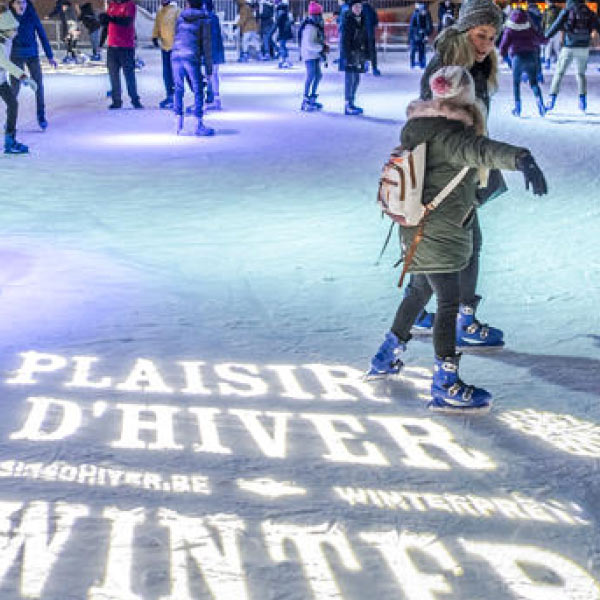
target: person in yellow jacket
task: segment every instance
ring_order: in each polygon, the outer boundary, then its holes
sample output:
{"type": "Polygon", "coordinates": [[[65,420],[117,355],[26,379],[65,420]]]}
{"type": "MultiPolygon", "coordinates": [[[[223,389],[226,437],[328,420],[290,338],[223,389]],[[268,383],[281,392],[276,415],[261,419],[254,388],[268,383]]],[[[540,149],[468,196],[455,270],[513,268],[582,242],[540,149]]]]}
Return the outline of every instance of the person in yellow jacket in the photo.
{"type": "Polygon", "coordinates": [[[259,33],[259,26],[255,16],[254,8],[251,0],[236,0],[239,15],[236,24],[240,31],[241,37],[241,47],[240,62],[246,62],[249,58],[249,52],[251,46],[255,49],[256,56],[260,56],[261,44],[259,33]]]}
{"type": "Polygon", "coordinates": [[[158,104],[161,109],[173,109],[174,80],[171,62],[171,52],[174,40],[176,22],[181,10],[173,0],[161,0],[161,7],[157,13],[152,34],[152,40],[154,45],[161,48],[163,79],[166,92],[166,98],[158,104]]]}

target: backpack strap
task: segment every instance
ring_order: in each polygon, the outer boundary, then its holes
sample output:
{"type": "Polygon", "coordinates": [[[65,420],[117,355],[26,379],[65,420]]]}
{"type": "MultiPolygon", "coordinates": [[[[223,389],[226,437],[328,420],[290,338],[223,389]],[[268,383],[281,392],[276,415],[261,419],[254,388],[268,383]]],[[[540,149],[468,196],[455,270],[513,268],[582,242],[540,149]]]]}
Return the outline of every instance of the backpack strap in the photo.
{"type": "Polygon", "coordinates": [[[398,285],[401,289],[406,275],[414,257],[417,248],[423,237],[425,221],[428,215],[439,206],[444,199],[456,188],[468,172],[469,168],[465,166],[461,170],[435,197],[432,201],[427,204],[425,208],[425,212],[418,225],[417,232],[404,258],[404,263],[403,268],[398,285]]]}

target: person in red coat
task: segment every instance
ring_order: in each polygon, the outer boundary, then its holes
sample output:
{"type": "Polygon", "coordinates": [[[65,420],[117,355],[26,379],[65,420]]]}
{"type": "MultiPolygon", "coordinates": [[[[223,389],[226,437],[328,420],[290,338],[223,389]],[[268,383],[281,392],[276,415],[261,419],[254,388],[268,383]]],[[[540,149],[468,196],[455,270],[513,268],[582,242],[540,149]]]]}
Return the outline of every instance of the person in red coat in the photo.
{"type": "Polygon", "coordinates": [[[122,107],[122,93],[120,75],[122,69],[125,78],[127,90],[133,107],[137,109],[143,108],[138,95],[135,74],[135,26],[136,6],[134,0],[111,0],[108,6],[107,12],[100,15],[100,22],[108,27],[108,38],[107,65],[111,86],[112,103],[108,109],[118,109],[122,107]]]}

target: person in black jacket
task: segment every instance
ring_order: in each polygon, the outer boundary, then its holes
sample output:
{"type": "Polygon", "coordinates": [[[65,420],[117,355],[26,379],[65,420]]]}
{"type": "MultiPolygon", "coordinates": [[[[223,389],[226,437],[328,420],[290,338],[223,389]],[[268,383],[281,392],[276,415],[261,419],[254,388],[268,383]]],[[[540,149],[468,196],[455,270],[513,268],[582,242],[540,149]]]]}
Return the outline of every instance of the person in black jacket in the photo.
{"type": "Polygon", "coordinates": [[[444,0],[439,3],[438,10],[438,34],[446,27],[454,23],[456,19],[456,13],[455,6],[451,0],[444,0]]]}
{"type": "Polygon", "coordinates": [[[92,47],[92,52],[91,61],[101,61],[102,57],[100,53],[100,40],[102,27],[98,17],[94,10],[91,2],[85,2],[83,5],[76,5],[75,8],[81,22],[87,30],[92,47]]]}
{"type": "Polygon", "coordinates": [[[371,64],[372,72],[374,76],[380,76],[381,72],[378,68],[377,55],[376,34],[379,23],[377,12],[366,0],[363,3],[363,12],[366,28],[368,41],[369,57],[371,64]]]}
{"type": "Polygon", "coordinates": [[[211,76],[213,67],[212,58],[211,26],[210,17],[204,6],[203,0],[187,0],[186,7],[179,16],[176,24],[174,41],[171,57],[175,82],[174,105],[174,111],[176,115],[176,128],[177,134],[181,133],[184,119],[183,100],[186,79],[188,80],[194,94],[194,112],[197,120],[196,136],[214,136],[214,130],[203,125],[204,81],[201,69],[202,62],[205,66],[207,78],[211,76]]]}
{"type": "Polygon", "coordinates": [[[287,1],[282,1],[277,5],[276,18],[276,22],[278,37],[279,57],[280,61],[278,65],[281,68],[290,68],[293,64],[288,60],[289,54],[287,47],[287,42],[293,38],[292,26],[293,18],[290,14],[287,1]]]}
{"type": "Polygon", "coordinates": [[[362,14],[363,6],[360,0],[351,0],[350,9],[344,13],[341,37],[339,70],[345,72],[345,115],[358,115],[363,113],[363,109],[355,106],[355,98],[360,79],[360,74],[366,72],[366,62],[368,58],[368,41],[365,23],[362,14]]]}
{"type": "Polygon", "coordinates": [[[410,21],[409,30],[410,54],[410,67],[413,68],[417,65],[415,58],[418,54],[418,63],[421,68],[425,70],[426,64],[426,45],[427,39],[433,31],[433,24],[432,19],[426,4],[422,2],[418,2],[410,21]]]}
{"type": "MultiPolygon", "coordinates": [[[[36,99],[37,118],[39,126],[44,131],[48,125],[45,113],[45,105],[43,79],[38,47],[38,38],[41,43],[49,63],[55,68],[57,67],[47,36],[35,9],[33,5],[26,0],[12,0],[9,6],[11,12],[19,23],[17,34],[12,40],[10,55],[10,61],[23,70],[26,66],[30,76],[37,84],[36,99]]],[[[21,82],[17,79],[11,78],[10,83],[14,96],[18,96],[21,82]]]]}

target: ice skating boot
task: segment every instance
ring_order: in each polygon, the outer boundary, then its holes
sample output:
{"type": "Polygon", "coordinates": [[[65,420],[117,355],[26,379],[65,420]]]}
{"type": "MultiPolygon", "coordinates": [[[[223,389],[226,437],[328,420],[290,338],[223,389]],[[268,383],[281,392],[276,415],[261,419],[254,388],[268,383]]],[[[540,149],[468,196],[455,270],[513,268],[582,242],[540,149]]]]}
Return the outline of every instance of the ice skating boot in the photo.
{"type": "Polygon", "coordinates": [[[15,135],[10,134],[6,134],[4,140],[4,154],[26,154],[30,151],[27,145],[22,144],[16,140],[15,135]]]}
{"type": "Polygon", "coordinates": [[[184,125],[184,116],[182,115],[176,115],[175,120],[175,130],[177,135],[180,135],[183,129],[184,125]]]}
{"type": "Polygon", "coordinates": [[[213,136],[215,133],[215,129],[207,127],[203,124],[202,118],[198,118],[195,133],[196,136],[203,137],[213,136]]]}
{"type": "Polygon", "coordinates": [[[432,411],[454,414],[476,414],[487,413],[491,408],[491,394],[483,389],[465,384],[459,377],[458,370],[460,355],[443,358],[435,357],[434,370],[431,388],[432,398],[427,407],[432,411]]]}
{"type": "Polygon", "coordinates": [[[312,105],[311,100],[309,97],[305,96],[303,99],[301,106],[301,110],[307,112],[311,112],[316,110],[316,108],[312,105]]]}
{"type": "Polygon", "coordinates": [[[48,126],[48,122],[45,117],[44,115],[39,115],[38,118],[38,123],[41,130],[44,131],[46,130],[48,126]]]}
{"type": "Polygon", "coordinates": [[[320,110],[323,108],[323,104],[317,102],[318,94],[314,94],[310,96],[310,103],[315,110],[320,110]]]}
{"type": "Polygon", "coordinates": [[[481,350],[494,349],[499,349],[504,346],[503,333],[501,330],[479,322],[475,317],[475,306],[460,305],[456,325],[456,346],[462,349],[473,348],[481,350]]]}
{"type": "Polygon", "coordinates": [[[520,117],[521,115],[521,101],[515,101],[515,105],[512,111],[511,111],[513,116],[520,117]]]}
{"type": "Polygon", "coordinates": [[[411,333],[415,335],[431,335],[433,331],[433,326],[435,317],[435,313],[430,313],[423,309],[415,321],[411,329],[411,333]]]}
{"type": "Polygon", "coordinates": [[[357,114],[363,114],[363,109],[359,107],[354,104],[354,101],[353,101],[349,103],[351,108],[356,111],[358,111],[357,114]]]}
{"type": "Polygon", "coordinates": [[[344,113],[346,115],[352,115],[352,116],[361,114],[359,110],[357,108],[353,107],[351,103],[347,102],[346,101],[344,113]]]}
{"type": "Polygon", "coordinates": [[[585,112],[587,108],[587,99],[585,94],[580,94],[579,97],[579,109],[583,112],[585,112]]]}
{"type": "Polygon", "coordinates": [[[166,98],[159,103],[159,108],[162,109],[167,109],[172,110],[173,108],[173,96],[167,96],[166,98]]]}
{"type": "Polygon", "coordinates": [[[548,111],[552,111],[555,107],[557,96],[556,94],[550,94],[549,99],[545,107],[547,112],[548,111]]]}
{"type": "Polygon", "coordinates": [[[406,344],[400,341],[393,332],[389,331],[385,336],[385,338],[378,350],[371,360],[370,368],[365,375],[365,379],[373,379],[384,378],[388,376],[398,375],[404,363],[399,358],[400,354],[406,350],[406,344]]]}
{"type": "Polygon", "coordinates": [[[546,113],[546,109],[544,103],[541,91],[541,89],[537,95],[536,93],[536,103],[539,115],[542,117],[544,117],[546,113]]]}
{"type": "Polygon", "coordinates": [[[212,102],[206,104],[205,107],[206,110],[222,110],[221,100],[219,95],[215,95],[213,98],[212,102]]]}

